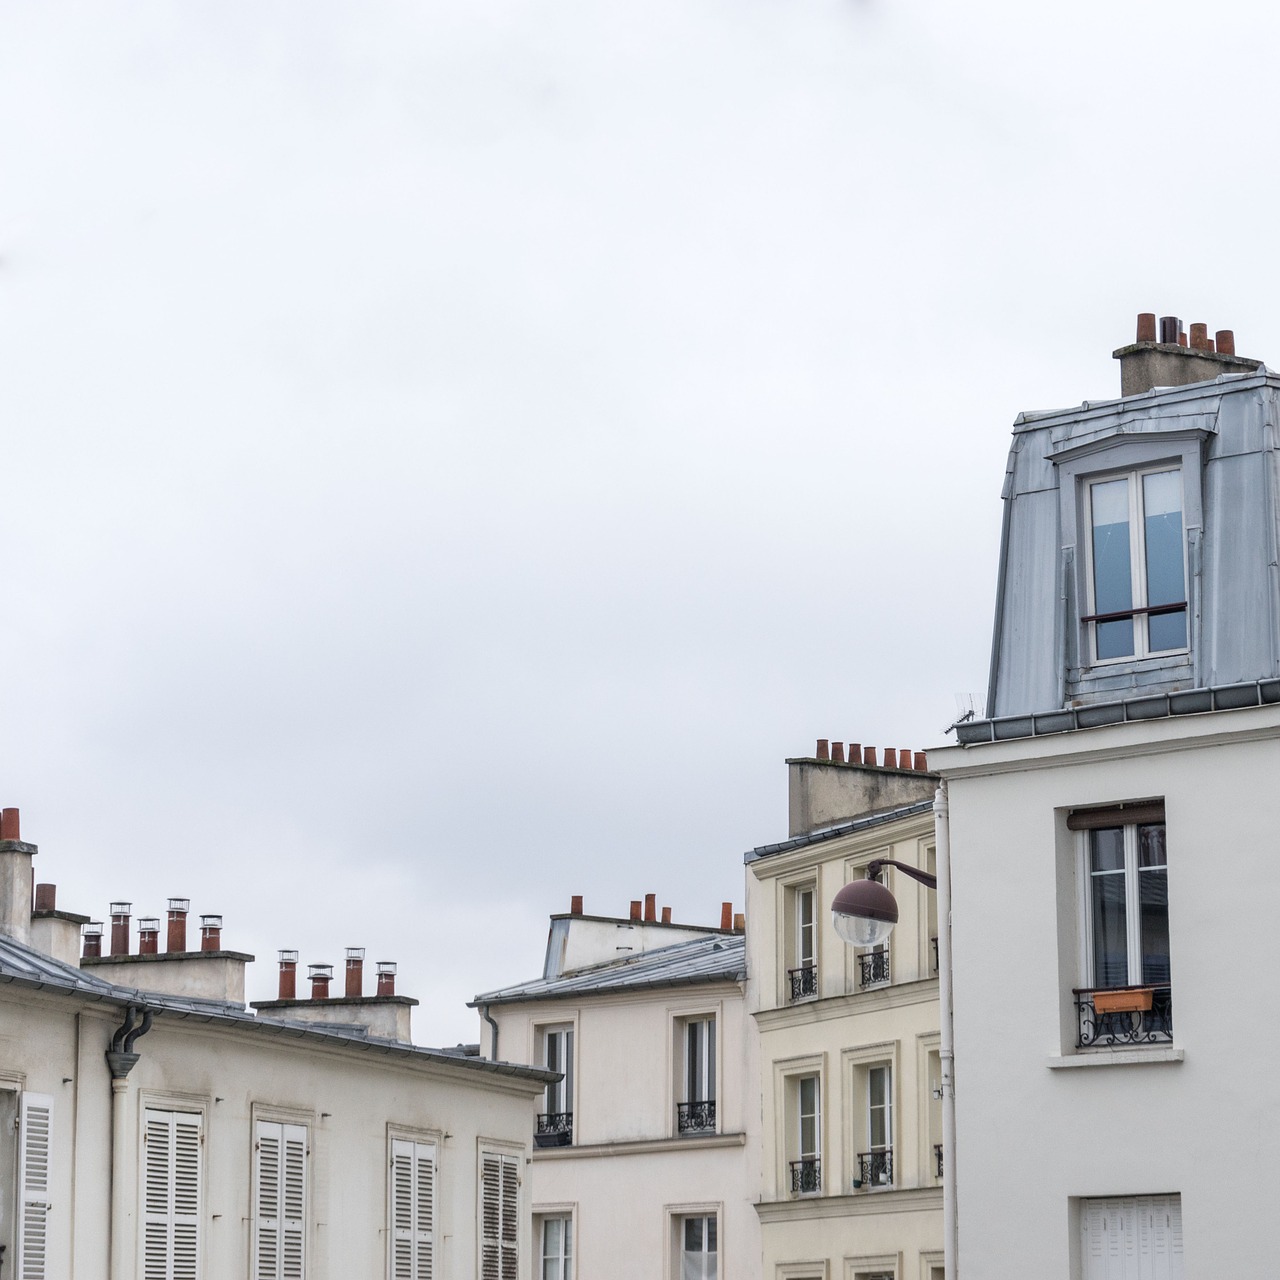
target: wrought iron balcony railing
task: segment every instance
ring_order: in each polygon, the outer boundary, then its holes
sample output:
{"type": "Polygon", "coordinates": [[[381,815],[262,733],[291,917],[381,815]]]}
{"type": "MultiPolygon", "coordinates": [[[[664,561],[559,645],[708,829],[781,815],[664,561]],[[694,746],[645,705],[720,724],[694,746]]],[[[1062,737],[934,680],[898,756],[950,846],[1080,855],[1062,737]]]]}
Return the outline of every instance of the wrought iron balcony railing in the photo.
{"type": "Polygon", "coordinates": [[[860,974],[860,986],[865,987],[884,984],[890,981],[889,949],[885,948],[858,955],[860,974]]]}
{"type": "Polygon", "coordinates": [[[936,1164],[936,1176],[940,1179],[944,1177],[944,1167],[943,1144],[937,1142],[934,1146],[934,1152],[936,1164]]]}
{"type": "Polygon", "coordinates": [[[817,996],[818,992],[817,970],[813,965],[789,970],[788,975],[790,986],[790,1000],[793,1002],[817,996]]]}
{"type": "Polygon", "coordinates": [[[1113,1046],[1135,1046],[1165,1043],[1172,1041],[1172,999],[1170,986],[1153,986],[1110,989],[1076,989],[1074,993],[1078,1016],[1078,1047],[1113,1046]]]}
{"type": "Polygon", "coordinates": [[[677,1113],[678,1131],[680,1135],[714,1133],[716,1128],[716,1104],[714,1099],[677,1104],[677,1113]]]}
{"type": "Polygon", "coordinates": [[[858,1154],[859,1170],[858,1186],[866,1189],[893,1185],[893,1157],[892,1148],[886,1148],[858,1154]]]}
{"type": "Polygon", "coordinates": [[[792,1194],[814,1193],[821,1190],[821,1163],[819,1158],[811,1157],[790,1162],[790,1181],[792,1194]]]}
{"type": "Polygon", "coordinates": [[[534,1142],[536,1147],[550,1147],[572,1145],[573,1112],[561,1112],[559,1113],[542,1113],[537,1116],[534,1142]]]}

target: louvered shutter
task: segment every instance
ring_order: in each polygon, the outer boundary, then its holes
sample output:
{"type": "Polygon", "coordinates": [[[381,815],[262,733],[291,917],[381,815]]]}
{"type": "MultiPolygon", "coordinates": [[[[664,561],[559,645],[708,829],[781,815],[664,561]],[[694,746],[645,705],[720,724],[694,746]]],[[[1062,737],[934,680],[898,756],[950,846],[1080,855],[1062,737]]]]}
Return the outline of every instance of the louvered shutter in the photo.
{"type": "Polygon", "coordinates": [[[45,1095],[23,1093],[19,1123],[19,1182],[21,1193],[17,1251],[17,1275],[20,1280],[44,1280],[48,1273],[48,1254],[50,1198],[50,1176],[53,1098],[45,1095]]]}
{"type": "Polygon", "coordinates": [[[481,1182],[482,1196],[482,1243],[481,1280],[518,1280],[519,1236],[519,1205],[518,1162],[514,1156],[485,1153],[482,1158],[481,1182]]]}
{"type": "Polygon", "coordinates": [[[143,1280],[197,1280],[200,1254],[200,1208],[202,1185],[202,1117],[198,1114],[147,1109],[145,1113],[144,1147],[143,1280]]]}
{"type": "Polygon", "coordinates": [[[391,1280],[434,1280],[435,1146],[397,1138],[392,1143],[390,1197],[392,1227],[392,1241],[391,1280]]]}
{"type": "Polygon", "coordinates": [[[259,1121],[255,1124],[255,1217],[254,1280],[302,1280],[305,1274],[305,1227],[308,1132],[304,1125],[259,1121]]]}

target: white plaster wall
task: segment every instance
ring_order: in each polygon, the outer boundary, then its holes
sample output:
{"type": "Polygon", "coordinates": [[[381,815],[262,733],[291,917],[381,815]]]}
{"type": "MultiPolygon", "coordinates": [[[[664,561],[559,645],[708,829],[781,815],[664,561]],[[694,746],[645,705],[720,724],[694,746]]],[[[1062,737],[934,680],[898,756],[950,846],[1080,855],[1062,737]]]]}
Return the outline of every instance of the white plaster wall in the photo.
{"type": "MultiPolygon", "coordinates": [[[[207,1280],[242,1280],[248,1269],[251,1233],[250,1176],[255,1108],[311,1126],[309,1278],[382,1277],[386,1270],[388,1125],[433,1137],[439,1142],[438,1275],[468,1280],[476,1275],[477,1155],[482,1143],[519,1153],[527,1165],[534,1110],[533,1085],[457,1067],[408,1064],[367,1052],[317,1047],[314,1042],[157,1016],[154,1029],[134,1045],[141,1058],[128,1080],[130,1234],[137,1234],[137,1154],[142,1108],[147,1105],[202,1110],[206,1119],[203,1277],[207,1280]]],[[[55,1097],[50,1275],[93,1280],[107,1275],[110,1162],[110,1077],[103,1055],[121,1015],[67,998],[0,986],[0,1078],[55,1097]]],[[[528,1177],[522,1191],[524,1277],[531,1276],[528,1177]]]]}
{"type": "Polygon", "coordinates": [[[1272,799],[1280,772],[1280,710],[1269,707],[1095,729],[1039,739],[930,753],[930,765],[948,774],[951,809],[960,1265],[966,1280],[1075,1277],[1073,1198],[1172,1192],[1181,1194],[1187,1276],[1271,1277],[1280,1271],[1268,1230],[1274,1211],[1280,1111],[1271,1095],[1280,1032],[1274,1018],[1275,919],[1280,889],[1272,799]],[[1070,988],[1082,984],[1076,967],[1074,854],[1064,815],[1073,808],[1157,796],[1166,802],[1174,1042],[1186,1060],[1051,1070],[1050,1060],[1075,1055],[1070,988]]]}

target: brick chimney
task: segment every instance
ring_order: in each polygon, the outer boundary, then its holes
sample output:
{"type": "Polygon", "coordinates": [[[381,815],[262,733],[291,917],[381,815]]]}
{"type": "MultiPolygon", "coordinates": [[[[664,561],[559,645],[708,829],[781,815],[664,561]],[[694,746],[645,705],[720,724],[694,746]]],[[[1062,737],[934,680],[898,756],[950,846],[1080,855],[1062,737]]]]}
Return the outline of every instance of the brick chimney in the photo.
{"type": "Polygon", "coordinates": [[[24,944],[31,942],[31,918],[33,887],[33,858],[37,851],[36,846],[22,842],[20,835],[19,810],[15,808],[5,808],[0,813],[0,932],[24,944]]]}
{"type": "Polygon", "coordinates": [[[1158,387],[1175,387],[1213,380],[1222,374],[1249,374],[1260,367],[1261,361],[1236,356],[1233,331],[1219,330],[1209,339],[1207,324],[1192,323],[1189,337],[1181,319],[1175,316],[1162,316],[1157,327],[1155,313],[1142,313],[1137,316],[1136,342],[1113,351],[1113,357],[1121,363],[1121,396],[1126,397],[1141,394],[1158,387]]]}

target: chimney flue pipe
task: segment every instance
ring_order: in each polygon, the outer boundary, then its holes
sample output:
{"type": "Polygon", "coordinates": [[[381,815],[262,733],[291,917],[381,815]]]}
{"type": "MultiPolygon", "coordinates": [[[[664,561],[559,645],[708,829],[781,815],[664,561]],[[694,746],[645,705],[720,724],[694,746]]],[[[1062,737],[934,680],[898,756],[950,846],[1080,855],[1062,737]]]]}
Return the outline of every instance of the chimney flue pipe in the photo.
{"type": "Polygon", "coordinates": [[[129,955],[129,935],[131,902],[113,902],[110,907],[111,919],[111,955],[129,955]]]}
{"type": "Polygon", "coordinates": [[[346,952],[345,983],[345,996],[349,998],[360,998],[363,994],[363,965],[365,954],[365,948],[359,947],[347,947],[346,952]]]}
{"type": "Polygon", "coordinates": [[[377,996],[394,996],[397,967],[396,962],[377,962],[377,996]]]}
{"type": "Polygon", "coordinates": [[[186,920],[190,905],[189,898],[168,898],[166,951],[176,953],[185,952],[187,948],[186,935],[186,920]]]}
{"type": "Polygon", "coordinates": [[[324,963],[313,963],[308,966],[308,976],[311,983],[311,999],[320,1000],[329,998],[329,985],[331,981],[333,972],[333,965],[324,963]]]}
{"type": "Polygon", "coordinates": [[[154,955],[158,953],[159,917],[145,917],[139,919],[138,925],[139,933],[139,955],[154,955]]]}
{"type": "Polygon", "coordinates": [[[295,950],[284,949],[278,951],[279,969],[278,998],[282,1000],[296,1000],[296,972],[299,952],[295,950]]]}
{"type": "Polygon", "coordinates": [[[201,915],[201,952],[214,952],[221,950],[221,942],[220,938],[223,921],[222,915],[201,915]]]}

